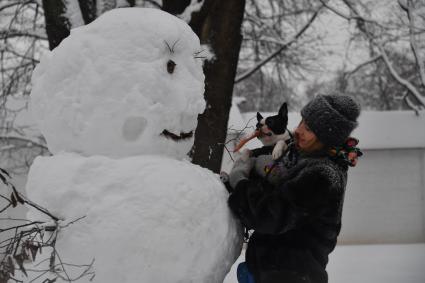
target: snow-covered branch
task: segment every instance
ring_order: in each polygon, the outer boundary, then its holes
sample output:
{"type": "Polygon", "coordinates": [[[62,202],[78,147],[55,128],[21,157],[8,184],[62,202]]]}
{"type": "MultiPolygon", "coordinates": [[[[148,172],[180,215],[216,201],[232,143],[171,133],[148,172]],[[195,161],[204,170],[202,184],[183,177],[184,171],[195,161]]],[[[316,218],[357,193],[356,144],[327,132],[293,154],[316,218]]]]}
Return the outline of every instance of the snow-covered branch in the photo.
{"type": "MultiPolygon", "coordinates": [[[[423,54],[424,54],[425,50],[420,50],[423,52],[420,52],[420,51],[416,37],[416,27],[414,11],[416,7],[415,7],[413,2],[411,0],[407,0],[407,6],[405,6],[399,1],[400,6],[404,9],[407,14],[409,21],[410,43],[411,48],[413,53],[415,57],[416,63],[418,67],[419,72],[422,84],[425,88],[425,58],[423,54]]],[[[425,6],[421,8],[425,8],[425,6]]],[[[425,24],[425,19],[424,22],[425,24]]]]}
{"type": "Polygon", "coordinates": [[[47,40],[47,37],[43,34],[33,32],[23,31],[12,30],[9,30],[5,31],[0,31],[0,40],[11,39],[11,38],[22,37],[29,37],[42,40],[47,40]]]}
{"type": "MultiPolygon", "coordinates": [[[[324,0],[320,0],[320,1],[326,8],[334,13],[339,16],[347,20],[359,20],[359,21],[371,23],[377,26],[382,27],[383,27],[380,23],[374,20],[357,14],[351,15],[347,14],[328,4],[329,1],[324,0]]],[[[347,2],[344,1],[347,5],[348,6],[347,2]]]]}
{"type": "Polygon", "coordinates": [[[401,98],[406,104],[410,108],[415,112],[416,116],[419,116],[419,114],[421,110],[418,106],[414,103],[413,102],[408,95],[409,93],[410,92],[406,91],[405,92],[402,98],[401,98]]]}
{"type": "Polygon", "coordinates": [[[364,62],[358,65],[352,70],[344,73],[345,77],[346,78],[347,78],[355,73],[362,68],[370,64],[375,62],[380,59],[382,59],[382,55],[380,54],[379,54],[364,62]]]}
{"type": "Polygon", "coordinates": [[[33,0],[28,0],[30,1],[23,1],[25,2],[20,1],[16,1],[11,3],[6,4],[2,6],[0,6],[0,12],[6,9],[10,8],[14,6],[20,5],[23,6],[29,4],[36,4],[37,2],[33,0]]]}
{"type": "Polygon", "coordinates": [[[15,142],[17,141],[21,143],[25,143],[27,147],[32,146],[30,147],[36,146],[34,147],[38,147],[46,151],[48,151],[48,149],[46,145],[42,143],[29,138],[10,136],[0,136],[0,140],[6,141],[10,139],[14,141],[15,142]]]}
{"type": "Polygon", "coordinates": [[[398,82],[409,90],[411,94],[415,97],[422,106],[423,107],[425,107],[425,97],[423,97],[414,85],[401,77],[400,76],[394,68],[390,60],[389,59],[387,54],[382,45],[376,42],[375,42],[386,65],[391,74],[397,82],[398,82]]]}
{"type": "Polygon", "coordinates": [[[323,7],[323,5],[322,5],[315,11],[308,21],[292,38],[285,42],[274,52],[254,66],[253,68],[245,72],[239,76],[235,79],[235,84],[239,83],[253,74],[275,57],[290,46],[292,44],[297,41],[297,40],[311,25],[315,19],[318,15],[320,11],[323,7]]]}
{"type": "MultiPolygon", "coordinates": [[[[425,107],[425,96],[421,94],[419,90],[409,81],[401,77],[399,73],[395,69],[387,53],[379,39],[370,31],[368,26],[363,24],[357,26],[362,33],[368,38],[370,43],[374,45],[378,49],[379,53],[376,57],[372,58],[378,60],[381,56],[392,77],[401,85],[406,88],[411,95],[413,95],[421,107],[425,107]]],[[[334,13],[348,20],[353,19],[353,18],[362,23],[366,22],[370,22],[376,25],[383,26],[378,23],[361,15],[349,0],[343,0],[348,9],[352,12],[353,16],[348,16],[335,8],[328,5],[325,0],[320,0],[324,6],[334,13]]],[[[417,64],[422,64],[417,60],[421,60],[416,44],[412,30],[414,29],[414,25],[410,19],[411,36],[410,40],[413,52],[414,52],[417,64]]],[[[411,4],[410,0],[406,3],[399,1],[400,7],[408,13],[411,8],[411,4]]],[[[414,103],[406,98],[406,102],[412,109],[416,109],[418,107],[413,107],[414,103]]],[[[425,76],[424,72],[420,70],[421,80],[425,76]]],[[[411,18],[411,13],[408,18],[411,18]]]]}
{"type": "Polygon", "coordinates": [[[24,195],[20,194],[11,182],[11,177],[8,172],[0,167],[0,180],[4,185],[0,194],[1,203],[4,207],[0,209],[0,213],[3,213],[6,209],[20,205],[27,205],[39,211],[43,214],[49,216],[50,221],[33,221],[24,219],[0,218],[0,222],[5,223],[10,226],[1,225],[0,233],[2,241],[0,243],[0,282],[24,282],[15,278],[18,272],[28,278],[30,271],[37,275],[31,277],[31,282],[54,282],[59,278],[65,281],[70,282],[76,281],[85,276],[94,277],[93,267],[94,263],[94,258],[90,264],[71,264],[63,262],[55,245],[59,232],[78,221],[84,218],[84,216],[66,222],[51,214],[48,210],[29,200],[24,195]],[[30,262],[34,262],[43,249],[50,249],[50,256],[45,256],[44,260],[38,260],[33,269],[30,269],[30,262]],[[70,266],[79,271],[74,273],[72,278],[67,270],[70,266]],[[48,267],[37,267],[44,262],[48,262],[48,267]],[[5,192],[4,187],[10,191],[5,192]]]}

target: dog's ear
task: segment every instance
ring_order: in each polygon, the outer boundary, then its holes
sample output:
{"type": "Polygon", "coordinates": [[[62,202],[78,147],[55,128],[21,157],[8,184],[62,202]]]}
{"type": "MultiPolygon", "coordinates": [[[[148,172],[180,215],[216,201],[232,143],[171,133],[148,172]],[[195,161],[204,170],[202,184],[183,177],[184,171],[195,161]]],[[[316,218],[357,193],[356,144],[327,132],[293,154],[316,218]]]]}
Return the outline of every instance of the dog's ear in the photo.
{"type": "Polygon", "coordinates": [[[258,111],[257,113],[257,121],[260,122],[263,118],[263,117],[258,111]]]}
{"type": "Polygon", "coordinates": [[[287,107],[287,103],[285,101],[280,108],[278,114],[279,116],[283,117],[287,117],[288,111],[287,107]]]}

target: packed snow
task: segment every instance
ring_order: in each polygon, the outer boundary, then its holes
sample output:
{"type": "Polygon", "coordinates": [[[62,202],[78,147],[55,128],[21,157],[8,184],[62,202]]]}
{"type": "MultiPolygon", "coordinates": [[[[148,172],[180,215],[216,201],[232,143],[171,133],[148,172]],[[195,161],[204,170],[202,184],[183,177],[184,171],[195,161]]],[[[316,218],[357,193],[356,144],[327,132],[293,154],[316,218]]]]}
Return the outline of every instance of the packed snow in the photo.
{"type": "MultiPolygon", "coordinates": [[[[201,62],[193,56],[200,49],[199,40],[186,23],[177,18],[159,10],[134,8],[123,8],[107,12],[88,26],[77,28],[52,52],[42,59],[33,76],[34,89],[31,95],[33,112],[50,149],[54,155],[50,157],[38,157],[30,168],[26,190],[29,198],[60,218],[65,227],[59,230],[56,247],[62,261],[73,265],[67,265],[67,277],[76,278],[81,271],[75,265],[93,265],[94,282],[137,282],[185,283],[190,282],[221,283],[240,253],[243,235],[240,225],[227,207],[227,192],[217,175],[208,170],[192,164],[184,158],[193,144],[192,132],[196,127],[198,114],[204,111],[204,78],[201,62]]],[[[32,209],[27,216],[35,220],[46,217],[32,209]]],[[[85,276],[78,282],[88,282],[92,276],[85,276]]]]}
{"type": "Polygon", "coordinates": [[[61,151],[78,152],[86,156],[98,154],[115,157],[121,157],[144,153],[171,155],[182,157],[189,151],[193,143],[193,137],[176,143],[159,135],[165,130],[177,135],[193,133],[196,127],[197,117],[205,108],[204,93],[204,78],[201,59],[195,58],[197,52],[201,51],[199,40],[188,25],[176,17],[164,17],[164,12],[155,9],[121,8],[106,13],[90,24],[72,30],[71,35],[62,42],[59,47],[44,56],[34,72],[31,109],[52,153],[57,153],[61,151]],[[173,72],[169,73],[169,64],[175,64],[173,72]]]}
{"type": "MultiPolygon", "coordinates": [[[[27,189],[29,198],[40,205],[49,208],[50,212],[68,222],[84,217],[61,231],[56,246],[63,262],[78,264],[88,264],[94,259],[95,282],[206,282],[221,282],[240,252],[238,224],[227,207],[227,191],[223,189],[219,178],[209,171],[185,161],[179,161],[172,158],[146,155],[117,159],[102,156],[82,157],[76,154],[69,153],[37,158],[31,168],[27,189]]],[[[81,269],[68,268],[71,278],[77,277],[81,269]]],[[[39,219],[43,216],[34,210],[30,216],[33,219],[39,219]]],[[[89,277],[84,277],[81,282],[88,282],[89,277]]]]}

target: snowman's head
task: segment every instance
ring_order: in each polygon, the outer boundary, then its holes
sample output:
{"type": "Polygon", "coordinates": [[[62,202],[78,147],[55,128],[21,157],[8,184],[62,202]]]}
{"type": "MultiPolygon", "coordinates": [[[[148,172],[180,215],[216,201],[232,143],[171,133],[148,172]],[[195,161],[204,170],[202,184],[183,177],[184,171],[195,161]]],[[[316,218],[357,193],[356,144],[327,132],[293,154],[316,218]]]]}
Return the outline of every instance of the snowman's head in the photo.
{"type": "Polygon", "coordinates": [[[114,157],[122,157],[140,154],[160,154],[180,158],[187,154],[193,144],[193,137],[197,122],[197,116],[204,111],[205,103],[203,96],[204,88],[204,77],[199,52],[202,52],[198,38],[187,24],[181,20],[160,10],[136,8],[125,8],[109,11],[89,25],[72,30],[70,35],[54,50],[42,58],[33,75],[32,111],[48,144],[49,149],[54,153],[61,151],[77,152],[86,155],[104,155],[114,157]]]}

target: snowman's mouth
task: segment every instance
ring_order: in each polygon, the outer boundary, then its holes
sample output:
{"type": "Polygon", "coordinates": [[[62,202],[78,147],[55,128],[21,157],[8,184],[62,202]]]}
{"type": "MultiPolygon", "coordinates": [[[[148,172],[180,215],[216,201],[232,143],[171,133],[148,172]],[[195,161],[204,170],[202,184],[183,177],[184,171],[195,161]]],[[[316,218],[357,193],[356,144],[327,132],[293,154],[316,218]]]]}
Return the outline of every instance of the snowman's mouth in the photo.
{"type": "Polygon", "coordinates": [[[180,141],[192,138],[193,136],[193,131],[187,132],[188,133],[182,132],[178,135],[167,130],[162,130],[164,131],[160,134],[175,141],[180,141]]]}

